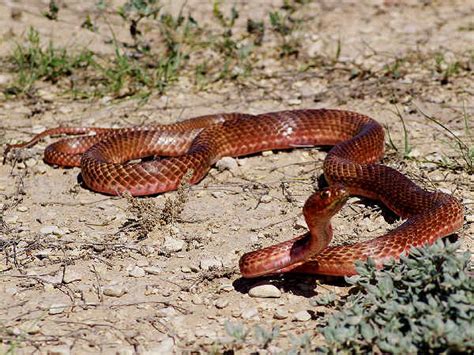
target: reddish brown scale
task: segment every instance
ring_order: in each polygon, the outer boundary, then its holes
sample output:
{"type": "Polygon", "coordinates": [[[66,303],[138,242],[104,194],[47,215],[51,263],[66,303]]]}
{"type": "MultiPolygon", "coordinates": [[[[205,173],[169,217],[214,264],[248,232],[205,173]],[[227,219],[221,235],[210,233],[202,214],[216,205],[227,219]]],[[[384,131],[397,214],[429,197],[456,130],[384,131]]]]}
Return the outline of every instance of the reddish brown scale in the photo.
{"type": "Polygon", "coordinates": [[[323,168],[330,187],[312,195],[305,204],[304,214],[311,232],[288,241],[243,255],[240,261],[240,268],[244,278],[289,271],[333,275],[351,275],[355,273],[354,261],[373,258],[378,266],[390,258],[397,258],[412,247],[431,243],[458,230],[463,224],[463,207],[453,196],[438,192],[429,192],[419,187],[398,171],[377,163],[383,155],[384,135],[382,127],[375,121],[367,116],[352,112],[335,110],[295,110],[253,115],[234,113],[204,116],[166,126],[140,127],[119,129],[75,128],[60,128],[44,131],[27,143],[7,147],[5,154],[12,148],[33,146],[44,136],[59,134],[96,134],[59,141],[49,146],[45,153],[45,160],[52,164],[67,166],[80,166],[85,184],[93,190],[108,194],[118,194],[127,191],[134,195],[149,195],[176,189],[188,171],[192,172],[190,183],[196,183],[204,177],[212,165],[223,156],[242,156],[266,150],[318,145],[334,145],[326,157],[323,168]],[[368,241],[345,246],[328,247],[332,237],[330,219],[344,204],[348,195],[359,195],[379,200],[406,220],[402,225],[382,236],[368,241]],[[155,155],[166,157],[162,159],[132,163],[126,161],[155,155]]]}

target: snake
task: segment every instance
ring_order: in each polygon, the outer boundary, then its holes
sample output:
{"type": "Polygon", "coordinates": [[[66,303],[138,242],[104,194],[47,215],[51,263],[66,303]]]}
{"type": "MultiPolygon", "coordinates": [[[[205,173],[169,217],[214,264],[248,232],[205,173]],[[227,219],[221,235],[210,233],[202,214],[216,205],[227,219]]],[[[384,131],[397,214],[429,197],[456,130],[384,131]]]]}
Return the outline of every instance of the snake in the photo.
{"type": "Polygon", "coordinates": [[[303,212],[309,231],[290,240],[243,254],[238,262],[243,278],[250,278],[291,272],[340,276],[356,275],[356,262],[372,259],[379,268],[392,259],[397,260],[412,248],[430,244],[459,230],[463,226],[464,209],[460,201],[450,194],[424,189],[398,171],[381,163],[384,153],[384,129],[376,120],[356,112],[332,109],[300,109],[258,114],[232,113],[214,114],[192,118],[172,124],[121,128],[59,127],[46,130],[25,143],[10,145],[5,149],[5,155],[13,148],[31,147],[44,137],[54,135],[82,135],[62,139],[46,147],[44,157],[45,163],[65,167],[79,166],[84,184],[91,190],[110,195],[119,195],[127,192],[134,196],[154,195],[177,189],[186,177],[188,184],[195,184],[202,180],[217,161],[225,156],[238,157],[270,150],[317,146],[331,146],[323,162],[323,171],[327,186],[313,193],[304,204],[303,212]],[[333,235],[331,219],[345,204],[350,196],[358,196],[379,201],[404,220],[399,226],[376,238],[345,245],[330,245],[333,235]]]}

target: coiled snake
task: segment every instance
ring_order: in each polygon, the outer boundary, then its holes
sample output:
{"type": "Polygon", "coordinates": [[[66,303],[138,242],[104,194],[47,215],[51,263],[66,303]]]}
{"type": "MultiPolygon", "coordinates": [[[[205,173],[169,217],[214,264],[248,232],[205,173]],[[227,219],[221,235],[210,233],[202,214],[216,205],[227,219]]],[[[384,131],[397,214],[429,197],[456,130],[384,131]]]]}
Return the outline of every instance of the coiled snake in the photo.
{"type": "Polygon", "coordinates": [[[397,258],[412,247],[433,242],[456,231],[462,226],[464,211],[459,201],[449,194],[425,191],[398,171],[378,163],[384,152],[384,129],[374,120],[364,115],[348,111],[319,109],[284,111],[255,115],[232,113],[204,116],[169,125],[115,129],[93,128],[54,128],[37,135],[30,142],[7,147],[5,154],[12,148],[30,147],[46,136],[60,134],[96,134],[60,140],[46,147],[44,159],[48,163],[63,166],[80,166],[84,183],[91,189],[102,193],[115,195],[127,191],[135,196],[155,194],[176,189],[187,172],[193,171],[189,183],[197,183],[203,178],[215,162],[225,156],[242,156],[266,150],[318,145],[334,145],[325,158],[323,168],[328,187],[313,194],[305,204],[303,212],[310,231],[304,235],[285,242],[245,254],[240,258],[240,271],[245,278],[290,271],[332,275],[351,275],[355,273],[354,261],[373,258],[378,266],[390,258],[397,258]],[[384,235],[371,240],[346,246],[328,247],[332,237],[330,219],[343,206],[349,195],[358,195],[382,201],[387,207],[406,220],[401,225],[384,235]],[[159,156],[164,158],[127,164],[130,160],[150,156],[159,156]]]}

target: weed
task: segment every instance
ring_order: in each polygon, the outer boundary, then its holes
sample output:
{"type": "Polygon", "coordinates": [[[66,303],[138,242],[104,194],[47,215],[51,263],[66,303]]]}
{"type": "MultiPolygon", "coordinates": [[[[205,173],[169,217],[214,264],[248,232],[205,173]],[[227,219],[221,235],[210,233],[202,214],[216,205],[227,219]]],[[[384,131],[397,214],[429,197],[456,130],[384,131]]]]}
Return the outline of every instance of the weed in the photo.
{"type": "Polygon", "coordinates": [[[456,60],[452,62],[446,60],[445,56],[441,53],[437,53],[435,56],[435,69],[437,73],[442,74],[439,80],[442,85],[448,84],[452,76],[459,73],[461,65],[460,65],[459,61],[456,60]]]}
{"type": "Polygon", "coordinates": [[[459,243],[450,244],[439,241],[433,245],[412,249],[409,255],[402,256],[400,263],[394,261],[390,262],[381,270],[377,270],[374,261],[358,262],[356,266],[358,276],[345,279],[354,286],[353,293],[339,305],[340,311],[329,316],[327,324],[319,329],[325,337],[327,345],[319,350],[325,353],[392,353],[396,354],[419,353],[465,352],[473,349],[474,319],[474,279],[468,275],[469,252],[462,254],[457,251],[459,243]]]}
{"type": "Polygon", "coordinates": [[[55,0],[51,0],[49,1],[48,10],[43,12],[43,16],[44,16],[50,20],[52,20],[56,21],[58,18],[59,8],[55,0]]]}
{"type": "Polygon", "coordinates": [[[297,22],[287,14],[278,11],[274,11],[269,13],[269,18],[272,31],[277,34],[280,41],[280,57],[298,56],[300,49],[300,45],[298,39],[292,35],[295,29],[297,22]]]}
{"type": "Polygon", "coordinates": [[[18,78],[16,84],[12,87],[8,88],[6,92],[16,94],[23,93],[31,89],[34,82],[41,79],[55,83],[62,77],[71,75],[76,69],[84,69],[94,63],[94,58],[93,53],[87,50],[82,51],[76,55],[72,55],[68,54],[65,48],[55,48],[51,42],[46,48],[42,48],[39,32],[31,26],[27,35],[27,45],[17,44],[11,59],[13,63],[14,69],[18,74],[18,78]]]}
{"type": "Polygon", "coordinates": [[[212,41],[213,47],[222,57],[222,63],[220,73],[217,79],[235,79],[240,76],[246,76],[251,72],[252,68],[250,60],[250,56],[253,50],[253,45],[249,43],[245,43],[242,39],[235,37],[233,31],[236,19],[240,16],[235,6],[231,8],[229,16],[226,16],[220,8],[221,1],[215,0],[213,7],[213,15],[221,27],[223,31],[217,38],[212,41]]]}
{"type": "MultiPolygon", "coordinates": [[[[460,163],[454,158],[455,162],[453,163],[451,159],[445,157],[443,164],[453,169],[457,168],[461,168],[466,170],[470,174],[474,173],[474,146],[472,137],[470,140],[470,146],[467,140],[465,142],[461,139],[448,127],[439,120],[432,116],[426,113],[417,106],[417,109],[425,118],[434,123],[440,127],[454,140],[454,144],[452,146],[458,153],[464,163],[460,163]]],[[[470,137],[471,133],[467,112],[464,112],[463,115],[465,132],[467,137],[470,137]]]]}
{"type": "MultiPolygon", "coordinates": [[[[396,113],[397,116],[400,120],[402,124],[403,132],[403,158],[405,159],[410,157],[410,154],[412,150],[412,148],[409,142],[409,137],[407,128],[403,116],[400,111],[397,105],[395,105],[396,113]]],[[[394,149],[396,152],[400,152],[396,145],[392,139],[392,138],[389,130],[387,126],[386,129],[388,133],[388,138],[389,144],[393,150],[394,149]]]]}
{"type": "Polygon", "coordinates": [[[158,0],[128,0],[123,6],[119,7],[118,12],[122,19],[129,23],[129,31],[132,37],[135,42],[137,48],[139,48],[141,44],[139,39],[142,37],[142,33],[138,27],[140,22],[144,19],[150,18],[155,20],[161,10],[161,6],[158,0]]]}

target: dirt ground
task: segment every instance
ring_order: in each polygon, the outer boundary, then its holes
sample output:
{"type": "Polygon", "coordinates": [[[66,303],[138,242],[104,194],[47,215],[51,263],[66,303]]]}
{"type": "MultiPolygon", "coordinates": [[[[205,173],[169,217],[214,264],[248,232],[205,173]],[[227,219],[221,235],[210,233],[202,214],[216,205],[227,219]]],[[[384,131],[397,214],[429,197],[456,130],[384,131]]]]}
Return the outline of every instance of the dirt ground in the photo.
{"type": "MultiPolygon", "coordinates": [[[[305,227],[301,214],[302,205],[317,185],[325,152],[315,148],[266,153],[237,159],[228,170],[213,168],[202,182],[183,190],[129,202],[126,198],[103,196],[79,185],[79,169],[60,169],[45,165],[40,155],[49,140],[20,153],[20,161],[0,165],[0,206],[3,214],[0,232],[0,324],[1,352],[66,354],[98,352],[124,354],[142,353],[221,352],[229,348],[244,353],[260,349],[252,329],[256,324],[267,330],[279,326],[280,334],[262,354],[296,349],[306,333],[313,349],[325,340],[315,329],[332,309],[310,304],[314,296],[327,293],[346,294],[349,288],[343,280],[289,275],[267,279],[243,280],[238,273],[238,260],[242,253],[304,233],[305,227]],[[130,224],[158,220],[172,208],[178,215],[144,235],[130,229],[130,224]],[[273,284],[282,292],[275,298],[250,298],[248,290],[258,284],[273,284]],[[226,329],[226,324],[251,330],[248,341],[239,345],[226,329]]],[[[474,3],[469,1],[315,1],[305,5],[307,14],[314,14],[301,35],[303,56],[334,55],[340,42],[340,52],[333,68],[298,70],[298,63],[273,57],[258,61],[259,74],[238,81],[219,82],[201,90],[184,74],[162,95],[154,94],[147,100],[102,98],[91,100],[74,100],[51,84],[38,82],[36,96],[0,97],[0,144],[25,141],[42,130],[60,125],[117,127],[146,123],[167,123],[204,114],[235,111],[253,113],[302,108],[336,108],[356,111],[369,115],[384,124],[394,145],[387,140],[386,164],[399,170],[427,189],[439,189],[460,198],[466,209],[466,223],[458,234],[463,248],[473,250],[474,220],[474,178],[462,157],[464,145],[473,149],[474,125],[474,83],[472,69],[474,54],[474,3]],[[460,67],[444,81],[443,70],[456,61],[460,67]],[[401,116],[406,127],[410,152],[404,150],[404,132],[401,116]],[[442,52],[444,60],[436,62],[434,55],[442,52]],[[372,75],[355,75],[369,68],[372,75]],[[401,64],[391,72],[389,65],[395,62],[401,64]]],[[[115,15],[94,34],[79,27],[85,16],[95,5],[95,1],[63,2],[59,21],[50,21],[41,14],[49,2],[36,1],[7,1],[0,5],[0,56],[8,56],[15,42],[21,40],[29,26],[34,26],[44,38],[69,48],[84,46],[103,54],[114,52],[108,42],[111,26],[120,38],[127,30],[115,15]]],[[[353,198],[333,220],[336,242],[379,236],[394,226],[383,218],[382,207],[353,198]]],[[[238,28],[244,28],[246,17],[263,18],[266,12],[281,5],[275,1],[238,1],[238,28]]],[[[188,1],[186,6],[196,19],[205,22],[212,12],[212,1],[188,1]]],[[[0,69],[0,87],[13,80],[14,74],[0,69]]]]}

